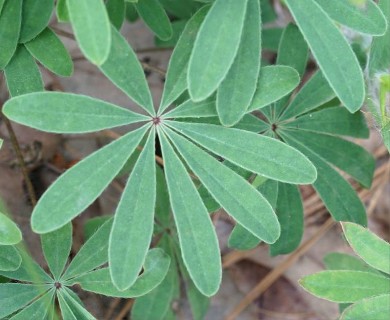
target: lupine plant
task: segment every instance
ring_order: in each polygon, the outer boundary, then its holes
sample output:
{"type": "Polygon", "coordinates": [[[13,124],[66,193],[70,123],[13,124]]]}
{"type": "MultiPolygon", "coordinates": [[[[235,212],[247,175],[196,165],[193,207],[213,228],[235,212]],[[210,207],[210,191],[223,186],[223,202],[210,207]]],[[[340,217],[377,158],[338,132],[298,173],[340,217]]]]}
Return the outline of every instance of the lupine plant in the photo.
{"type": "Polygon", "coordinates": [[[229,239],[229,246],[241,250],[254,248],[261,242],[269,244],[271,255],[288,254],[299,246],[304,229],[304,217],[299,185],[312,185],[336,221],[350,221],[366,227],[367,221],[364,205],[338,168],[366,188],[370,187],[375,167],[374,158],[363,148],[345,138],[369,138],[369,131],[362,110],[368,92],[372,109],[379,105],[381,129],[386,142],[387,117],[389,53],[387,45],[390,1],[352,0],[285,0],[280,3],[293,19],[284,28],[268,26],[278,18],[269,0],[52,0],[0,0],[0,68],[4,73],[10,97],[2,108],[2,115],[15,122],[39,130],[55,134],[84,134],[130,125],[134,128],[83,159],[60,176],[40,198],[31,215],[31,229],[41,236],[42,249],[51,273],[42,270],[19,242],[22,236],[10,219],[0,214],[0,230],[9,230],[10,237],[0,235],[0,274],[14,282],[0,285],[0,316],[18,320],[36,311],[39,318],[57,318],[57,303],[64,319],[94,319],[70,287],[77,284],[84,290],[115,297],[137,298],[131,313],[132,319],[175,319],[171,305],[180,293],[180,279],[184,280],[194,319],[202,319],[207,309],[209,297],[217,293],[222,279],[221,257],[216,231],[209,215],[222,207],[236,222],[229,239]],[[40,66],[63,78],[73,73],[72,59],[57,34],[58,30],[48,25],[54,9],[58,23],[69,23],[83,56],[139,107],[133,110],[81,94],[45,91],[40,66]],[[133,22],[139,17],[154,34],[157,47],[173,47],[160,102],[155,106],[140,60],[120,31],[125,21],[133,22]],[[103,218],[93,219],[86,224],[87,241],[75,257],[68,261],[72,238],[72,220],[85,211],[113,181],[127,175],[127,182],[114,214],[103,218]],[[370,53],[361,42],[353,42],[360,37],[373,40],[370,53]],[[277,52],[275,63],[261,56],[264,51],[277,52]],[[156,160],[156,145],[162,149],[162,159],[156,160]],[[372,83],[380,81],[379,89],[372,83]]]}

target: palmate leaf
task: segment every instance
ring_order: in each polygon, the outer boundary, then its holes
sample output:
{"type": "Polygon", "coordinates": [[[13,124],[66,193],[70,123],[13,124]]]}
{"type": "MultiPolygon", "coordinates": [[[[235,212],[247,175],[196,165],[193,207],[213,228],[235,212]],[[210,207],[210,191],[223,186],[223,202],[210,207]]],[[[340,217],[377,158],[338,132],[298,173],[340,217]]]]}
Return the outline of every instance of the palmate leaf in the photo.
{"type": "Polygon", "coordinates": [[[24,43],[33,39],[44,30],[47,26],[49,22],[54,6],[54,0],[42,0],[38,1],[34,0],[23,0],[22,19],[19,42],[24,43]]]}
{"type": "MultiPolygon", "coordinates": [[[[11,245],[19,243],[22,239],[22,235],[20,230],[16,224],[9,218],[4,214],[0,212],[0,245],[11,245]]],[[[0,142],[0,148],[1,146],[1,140],[0,142]]]]}
{"type": "Polygon", "coordinates": [[[268,243],[274,243],[280,234],[280,228],[276,217],[271,207],[265,198],[245,180],[233,171],[202,150],[186,139],[169,129],[167,129],[170,137],[182,156],[193,171],[198,177],[218,203],[242,225],[259,238],[268,243]]]}
{"type": "Polygon", "coordinates": [[[351,223],[343,223],[344,234],[348,242],[356,253],[368,264],[376,269],[386,273],[390,275],[390,262],[388,258],[390,255],[390,245],[385,241],[381,239],[377,236],[365,228],[355,224],[351,223]]]}
{"type": "Polygon", "coordinates": [[[252,133],[237,129],[231,129],[213,125],[189,123],[185,123],[166,121],[166,123],[173,127],[203,146],[211,150],[215,153],[243,168],[269,178],[285,182],[305,184],[314,182],[316,178],[316,171],[314,167],[307,158],[295,149],[289,147],[277,140],[257,135],[252,133]]]}
{"type": "Polygon", "coordinates": [[[6,0],[1,11],[0,22],[0,41],[1,45],[0,56],[0,70],[3,70],[9,62],[14,54],[16,50],[20,33],[22,12],[22,0],[6,0]]]}
{"type": "Polygon", "coordinates": [[[297,24],[309,45],[314,56],[328,82],[348,110],[352,113],[360,109],[363,103],[365,92],[363,74],[356,57],[346,40],[330,18],[320,6],[313,0],[287,0],[285,1],[297,24]]]}
{"type": "Polygon", "coordinates": [[[219,87],[217,93],[217,110],[222,124],[226,126],[231,126],[235,124],[242,118],[251,102],[256,90],[260,67],[261,37],[261,22],[260,5],[259,0],[248,0],[242,35],[237,54],[233,63],[226,76],[219,87]]]}
{"type": "Polygon", "coordinates": [[[6,67],[4,71],[8,89],[12,97],[18,96],[20,95],[38,91],[43,91],[44,87],[43,82],[40,71],[34,59],[28,51],[23,45],[19,45],[14,55],[11,60],[6,67]]]}
{"type": "Polygon", "coordinates": [[[135,4],[135,6],[139,15],[144,21],[149,28],[162,40],[168,40],[172,35],[172,27],[169,18],[159,0],[138,0],[135,4]]]}
{"type": "Polygon", "coordinates": [[[184,166],[175,153],[164,134],[159,130],[160,141],[162,148],[163,156],[165,160],[165,172],[172,210],[177,228],[184,263],[192,278],[201,292],[209,296],[215,294],[219,287],[221,280],[221,260],[217,238],[209,215],[199,195],[184,166]]]}
{"type": "Polygon", "coordinates": [[[315,0],[325,11],[331,18],[340,23],[357,31],[376,36],[381,36],[386,32],[387,26],[387,22],[383,14],[374,1],[370,0],[364,0],[361,4],[351,1],[329,0],[315,0]]]}
{"type": "Polygon", "coordinates": [[[199,29],[210,7],[206,6],[201,9],[189,20],[176,45],[169,63],[162,97],[159,110],[159,115],[187,89],[187,73],[189,61],[195,40],[199,29]]]}
{"type": "Polygon", "coordinates": [[[111,42],[111,27],[109,19],[103,0],[86,0],[82,1],[76,0],[66,0],[67,8],[74,32],[76,38],[81,50],[88,59],[93,63],[97,65],[103,64],[107,58],[110,52],[111,42]]]}
{"type": "Polygon", "coordinates": [[[189,90],[191,97],[194,101],[200,101],[205,99],[213,93],[221,83],[226,76],[233,63],[239,48],[245,18],[245,14],[248,0],[239,1],[231,0],[216,0],[213,4],[204,21],[198,33],[189,63],[188,78],[189,90]]]}
{"type": "Polygon", "coordinates": [[[72,241],[72,226],[70,222],[61,228],[55,231],[41,235],[41,242],[44,256],[48,264],[50,270],[55,280],[59,280],[68,259],[69,254],[71,249],[72,241]]]}
{"type": "Polygon", "coordinates": [[[49,28],[45,28],[39,35],[30,41],[25,43],[25,46],[32,56],[40,62],[46,68],[56,74],[62,76],[68,76],[72,75],[73,71],[73,63],[70,55],[62,42],[54,32],[49,28]]]}
{"type": "Polygon", "coordinates": [[[16,270],[20,267],[22,259],[18,251],[14,246],[10,245],[0,245],[0,270],[5,271],[12,271],[16,270]]]}
{"type": "Polygon", "coordinates": [[[390,305],[390,294],[385,294],[374,297],[361,300],[346,309],[341,315],[340,320],[387,320],[389,315],[390,305]]]}
{"type": "Polygon", "coordinates": [[[155,129],[153,128],[150,133],[148,139],[140,156],[131,173],[115,214],[109,245],[109,259],[111,278],[116,287],[120,290],[125,290],[132,286],[136,280],[145,259],[149,246],[152,237],[156,197],[155,146],[155,129]]]}
{"type": "Polygon", "coordinates": [[[3,113],[10,119],[16,122],[44,131],[56,133],[86,133],[147,120],[150,118],[133,112],[106,102],[86,96],[65,93],[53,92],[43,92],[41,93],[33,93],[15,98],[7,101],[3,109],[3,113]]]}
{"type": "Polygon", "coordinates": [[[145,126],[141,128],[129,133],[86,158],[63,174],[46,192],[42,197],[35,208],[32,215],[31,222],[33,230],[38,233],[46,233],[55,230],[69,222],[76,216],[90,205],[103,191],[116,176],[139,143],[149,126],[145,126]]]}
{"type": "Polygon", "coordinates": [[[365,298],[376,296],[389,293],[390,279],[380,275],[376,275],[372,273],[368,272],[345,270],[340,271],[324,271],[311,275],[307,276],[300,280],[300,284],[308,291],[314,295],[321,298],[340,303],[344,303],[355,302],[365,298]]]}

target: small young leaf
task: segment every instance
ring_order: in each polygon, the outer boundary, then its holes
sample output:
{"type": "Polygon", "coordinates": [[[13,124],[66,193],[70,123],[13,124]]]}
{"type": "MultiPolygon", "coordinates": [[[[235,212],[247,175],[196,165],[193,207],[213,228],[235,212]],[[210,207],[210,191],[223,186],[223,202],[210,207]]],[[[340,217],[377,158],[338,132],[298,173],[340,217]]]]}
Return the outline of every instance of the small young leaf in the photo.
{"type": "Polygon", "coordinates": [[[70,55],[65,47],[61,41],[57,36],[50,28],[46,28],[36,37],[32,40],[24,44],[33,57],[38,60],[41,64],[54,73],[61,76],[67,77],[72,75],[73,71],[73,63],[70,55]]]}
{"type": "Polygon", "coordinates": [[[29,41],[35,37],[43,31],[47,26],[49,22],[54,6],[54,0],[23,0],[22,19],[19,41],[20,43],[24,43],[29,41]]]}
{"type": "Polygon", "coordinates": [[[390,255],[390,244],[380,238],[365,228],[355,224],[351,223],[343,223],[344,234],[345,234],[347,240],[355,252],[368,264],[376,269],[377,269],[390,275],[390,261],[388,258],[390,255]]]}
{"type": "Polygon", "coordinates": [[[330,17],[336,21],[350,28],[360,32],[376,36],[381,36],[386,32],[387,26],[387,21],[383,14],[374,1],[370,0],[364,0],[362,4],[357,4],[350,0],[346,1],[334,0],[315,0],[330,17]]]}
{"type": "Polygon", "coordinates": [[[352,187],[342,176],[317,154],[303,144],[300,140],[299,133],[294,133],[291,131],[284,131],[279,133],[287,143],[295,147],[307,155],[316,167],[318,172],[317,180],[314,182],[313,186],[320,196],[328,210],[336,221],[350,221],[365,225],[367,224],[367,219],[364,206],[352,187]]]}
{"type": "Polygon", "coordinates": [[[168,67],[164,89],[159,110],[159,115],[186,90],[188,86],[187,81],[187,74],[189,61],[196,37],[200,27],[209,9],[209,6],[205,6],[196,13],[187,23],[176,45],[171,57],[168,67]]]}
{"type": "Polygon", "coordinates": [[[113,26],[111,29],[112,35],[112,40],[110,52],[105,62],[100,66],[100,70],[120,89],[131,99],[138,104],[151,115],[155,114],[152,97],[146,80],[145,75],[136,55],[133,50],[127,42],[113,26]]]}
{"type": "Polygon", "coordinates": [[[12,271],[16,270],[20,267],[22,260],[22,259],[18,251],[14,246],[8,245],[0,245],[0,270],[5,271],[12,271]]]}
{"type": "Polygon", "coordinates": [[[88,59],[93,63],[97,65],[103,64],[107,58],[110,52],[111,42],[111,25],[109,19],[103,0],[85,0],[81,1],[77,0],[67,0],[67,6],[70,19],[73,27],[74,33],[81,50],[88,59]]]}
{"type": "Polygon", "coordinates": [[[172,27],[169,18],[160,2],[157,0],[139,0],[135,5],[139,15],[144,21],[146,24],[156,36],[163,40],[169,40],[172,36],[172,27]]]}
{"type": "Polygon", "coordinates": [[[285,120],[290,118],[294,116],[298,116],[304,113],[306,113],[322,105],[331,100],[336,96],[333,90],[329,85],[326,79],[323,75],[321,71],[317,71],[300,90],[288,106],[284,111],[280,117],[280,120],[285,120]]]}
{"type": "Polygon", "coordinates": [[[7,101],[3,109],[3,113],[10,119],[18,123],[43,131],[58,133],[81,133],[92,132],[123,125],[148,120],[149,118],[131,111],[100,100],[95,99],[87,96],[56,92],[44,92],[40,93],[34,93],[17,97],[7,101]]]}
{"type": "Polygon", "coordinates": [[[330,85],[348,110],[352,113],[360,109],[364,101],[365,93],[363,74],[357,59],[348,43],[341,33],[330,18],[314,0],[285,0],[285,1],[310,47],[315,58],[330,85]]]}
{"type": "Polygon", "coordinates": [[[72,227],[71,223],[69,223],[57,230],[46,234],[41,235],[41,240],[43,253],[48,264],[50,270],[55,280],[59,279],[62,273],[67,262],[71,247],[72,243],[72,227]]]}
{"type": "Polygon", "coordinates": [[[364,139],[369,137],[369,130],[366,123],[364,115],[362,112],[357,112],[353,114],[349,113],[345,108],[337,107],[331,107],[315,112],[309,113],[300,117],[295,120],[284,125],[286,127],[313,132],[347,136],[364,139]]]}
{"type": "Polygon", "coordinates": [[[105,222],[88,240],[81,248],[71,262],[62,277],[62,279],[68,280],[74,277],[82,275],[102,265],[108,261],[108,243],[113,221],[111,218],[110,220],[105,222]]]}
{"type": "Polygon", "coordinates": [[[261,26],[260,4],[258,0],[248,0],[245,19],[238,51],[234,61],[229,71],[219,87],[217,93],[217,110],[222,124],[226,126],[231,126],[237,123],[243,116],[246,112],[250,104],[255,93],[259,76],[260,66],[261,38],[260,30],[261,26]]]}
{"type": "Polygon", "coordinates": [[[39,91],[43,91],[44,87],[40,72],[38,67],[35,61],[31,55],[26,48],[21,44],[17,49],[14,55],[11,60],[5,68],[4,72],[6,78],[7,86],[11,96],[13,97],[33,92],[39,91]]]}
{"type": "Polygon", "coordinates": [[[277,101],[282,98],[288,94],[298,86],[300,79],[298,72],[294,69],[290,67],[284,66],[266,66],[261,69],[256,91],[254,95],[253,99],[248,108],[248,112],[256,110],[262,108],[271,104],[272,103],[277,101]]]}
{"type": "Polygon", "coordinates": [[[48,315],[50,306],[54,301],[54,296],[55,290],[50,290],[38,299],[25,308],[20,312],[10,318],[10,320],[15,320],[38,319],[47,319],[46,316],[48,315]]]}
{"type": "Polygon", "coordinates": [[[205,124],[185,123],[165,121],[170,125],[198,143],[204,147],[209,149],[237,165],[248,170],[272,179],[284,182],[296,184],[306,184],[314,182],[316,178],[316,170],[312,163],[300,152],[275,139],[262,136],[249,132],[237,129],[225,128],[218,126],[205,124]]]}
{"type": "Polygon", "coordinates": [[[175,153],[165,136],[159,132],[160,142],[162,146],[163,156],[165,160],[165,174],[170,197],[170,201],[178,233],[182,254],[183,260],[189,273],[195,284],[202,293],[208,296],[215,294],[219,287],[221,280],[221,261],[218,243],[214,228],[208,213],[196,189],[183,164],[175,153]]]}
{"type": "Polygon", "coordinates": [[[0,70],[4,69],[10,61],[16,50],[20,33],[21,24],[22,8],[22,0],[7,0],[4,4],[1,12],[0,21],[0,41],[1,45],[0,56],[0,70]]]}
{"type": "Polygon", "coordinates": [[[235,172],[219,162],[207,153],[196,146],[188,140],[168,129],[167,129],[173,142],[187,163],[218,203],[239,223],[260,239],[268,243],[272,243],[276,241],[280,234],[280,227],[275,214],[271,207],[265,198],[245,180],[235,172]]]}
{"type": "MultiPolygon", "coordinates": [[[[4,214],[0,212],[0,245],[11,245],[19,243],[22,239],[22,235],[21,232],[15,223],[9,218],[4,214]]],[[[0,145],[1,147],[1,142],[0,145]]]]}
{"type": "Polygon", "coordinates": [[[283,183],[279,183],[278,190],[278,197],[275,211],[281,226],[281,236],[275,243],[270,245],[270,254],[273,256],[290,253],[298,247],[301,241],[304,229],[303,212],[303,206],[302,201],[298,187],[293,185],[283,183]]]}
{"type": "Polygon", "coordinates": [[[374,297],[361,300],[346,309],[341,315],[340,320],[388,320],[390,307],[390,294],[385,294],[374,297]]]}
{"type": "Polygon", "coordinates": [[[245,18],[245,14],[248,0],[237,1],[235,0],[216,0],[207,15],[198,33],[190,59],[189,63],[188,78],[189,90],[191,97],[194,101],[200,101],[205,99],[211,95],[219,86],[226,76],[233,63],[239,48],[245,18]]]}
{"type": "Polygon", "coordinates": [[[75,279],[73,283],[78,283],[84,290],[112,297],[133,298],[145,295],[146,294],[158,286],[164,279],[169,269],[170,261],[170,257],[162,250],[158,248],[149,250],[144,265],[144,270],[132,287],[124,291],[120,291],[115,287],[111,281],[110,273],[108,268],[98,269],[75,279]]]}
{"type": "Polygon", "coordinates": [[[150,133],[149,137],[139,158],[131,173],[116,211],[109,242],[109,259],[110,271],[113,283],[120,290],[126,290],[134,284],[141,269],[148,251],[153,233],[154,215],[156,196],[155,129],[153,128],[150,133]]]}
{"type": "Polygon", "coordinates": [[[118,30],[120,30],[125,18],[125,1],[123,0],[108,0],[106,3],[106,7],[109,18],[113,26],[118,30]]]}
{"type": "Polygon", "coordinates": [[[36,233],[47,233],[55,230],[61,227],[70,221],[88,207],[103,191],[118,173],[139,143],[149,126],[145,126],[141,128],[129,133],[99,150],[81,161],[66,172],[61,177],[55,181],[41,198],[38,203],[33,212],[31,220],[32,228],[36,233]]]}
{"type": "Polygon", "coordinates": [[[360,300],[366,298],[388,293],[390,284],[390,279],[383,276],[372,274],[374,273],[346,270],[339,271],[324,271],[307,276],[300,280],[300,284],[307,290],[315,296],[335,302],[340,303],[344,303],[355,302],[360,300]]]}
{"type": "Polygon", "coordinates": [[[36,297],[47,290],[45,286],[34,286],[29,284],[9,283],[4,284],[0,284],[0,306],[1,304],[0,313],[0,317],[2,318],[22,308],[26,305],[36,297]]]}

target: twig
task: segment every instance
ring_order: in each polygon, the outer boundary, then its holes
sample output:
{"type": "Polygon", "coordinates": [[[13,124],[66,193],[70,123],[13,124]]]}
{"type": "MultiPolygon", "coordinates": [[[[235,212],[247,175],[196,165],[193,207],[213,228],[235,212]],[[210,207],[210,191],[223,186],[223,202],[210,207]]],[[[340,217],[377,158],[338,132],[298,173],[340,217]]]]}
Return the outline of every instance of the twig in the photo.
{"type": "Polygon", "coordinates": [[[118,315],[115,319],[116,320],[121,320],[125,317],[132,307],[134,303],[134,301],[135,300],[131,299],[127,301],[127,302],[118,315]]]}
{"type": "Polygon", "coordinates": [[[115,309],[119,304],[121,300],[120,298],[114,298],[111,302],[107,311],[104,317],[104,320],[109,320],[111,317],[115,309]]]}

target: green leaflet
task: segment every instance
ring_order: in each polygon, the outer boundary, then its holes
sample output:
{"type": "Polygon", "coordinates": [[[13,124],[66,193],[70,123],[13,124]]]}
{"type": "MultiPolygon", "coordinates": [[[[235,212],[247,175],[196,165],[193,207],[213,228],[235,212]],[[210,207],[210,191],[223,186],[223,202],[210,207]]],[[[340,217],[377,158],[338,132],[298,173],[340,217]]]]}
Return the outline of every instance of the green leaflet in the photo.
{"type": "Polygon", "coordinates": [[[261,69],[256,91],[254,95],[253,99],[248,108],[248,112],[256,110],[265,107],[287,95],[297,87],[300,81],[299,73],[294,69],[290,67],[284,66],[266,66],[261,69]]]}
{"type": "Polygon", "coordinates": [[[69,16],[71,21],[75,36],[82,52],[91,62],[97,65],[103,64],[107,58],[110,52],[111,42],[111,27],[109,19],[103,0],[86,0],[82,1],[76,0],[67,0],[67,5],[69,16]]]}
{"type": "Polygon", "coordinates": [[[176,225],[184,262],[190,275],[198,289],[205,295],[210,296],[216,293],[220,285],[222,272],[220,255],[218,243],[214,228],[208,213],[196,189],[183,164],[175,153],[164,134],[159,131],[160,142],[162,147],[163,157],[165,160],[165,174],[170,197],[170,201],[176,225]]]}
{"type": "MultiPolygon", "coordinates": [[[[277,59],[276,64],[288,66],[294,68],[298,73],[301,79],[305,72],[309,55],[308,45],[302,35],[297,26],[290,23],[285,29],[282,35],[278,49],[277,59]]],[[[290,96],[291,95],[287,95],[280,100],[276,102],[272,112],[275,119],[281,114],[288,103],[290,96]]]]}
{"type": "Polygon", "coordinates": [[[382,273],[372,268],[362,260],[360,258],[347,254],[334,252],[326,255],[323,260],[327,270],[351,270],[369,272],[379,275],[382,273]]]}
{"type": "MultiPolygon", "coordinates": [[[[88,219],[84,224],[83,229],[84,239],[85,241],[89,239],[102,225],[113,217],[113,215],[102,215],[104,216],[99,216],[92,218],[88,219]]],[[[133,153],[132,157],[135,153],[133,153]]]]}
{"type": "Polygon", "coordinates": [[[288,106],[284,111],[280,117],[280,120],[285,120],[290,118],[296,116],[306,113],[322,105],[331,100],[335,97],[335,93],[326,80],[321,71],[317,71],[304,86],[300,90],[288,106]]]}
{"type": "Polygon", "coordinates": [[[23,0],[22,16],[22,20],[20,33],[19,42],[24,43],[31,40],[43,31],[47,26],[49,22],[54,6],[54,0],[23,0]]]}
{"type": "Polygon", "coordinates": [[[108,268],[98,269],[75,279],[75,283],[78,283],[84,290],[112,297],[135,298],[146,294],[158,286],[164,279],[168,271],[170,263],[170,257],[162,250],[158,248],[149,250],[144,265],[144,270],[132,287],[124,291],[120,291],[115,287],[111,281],[110,274],[108,268]]]}
{"type": "Polygon", "coordinates": [[[39,69],[36,63],[33,58],[23,45],[20,45],[16,51],[13,57],[6,67],[4,71],[6,79],[8,89],[12,97],[33,92],[40,91],[44,91],[43,83],[39,69]]]}
{"type": "Polygon", "coordinates": [[[112,225],[112,219],[105,222],[88,240],[81,248],[71,262],[62,277],[62,279],[68,280],[74,277],[82,275],[102,265],[108,261],[108,243],[112,225]]]}
{"type": "Polygon", "coordinates": [[[361,300],[346,309],[341,315],[340,320],[388,320],[390,307],[390,295],[388,294],[361,300]]]}
{"type": "Polygon", "coordinates": [[[72,75],[73,71],[73,63],[69,53],[61,41],[57,36],[50,28],[46,28],[36,37],[32,40],[24,44],[33,57],[38,60],[41,64],[54,73],[58,75],[66,77],[72,75]]]}
{"type": "Polygon", "coordinates": [[[4,69],[10,61],[16,50],[18,42],[20,31],[21,26],[22,6],[22,0],[7,0],[4,4],[1,12],[0,21],[0,41],[1,45],[0,56],[0,70],[4,69]]]}
{"type": "Polygon", "coordinates": [[[4,284],[0,284],[0,306],[1,304],[0,313],[0,317],[2,318],[13,313],[26,305],[31,301],[37,296],[45,291],[45,286],[33,286],[28,284],[8,283],[4,284]]]}
{"type": "Polygon", "coordinates": [[[247,0],[247,6],[242,35],[237,54],[233,63],[226,76],[219,87],[217,93],[217,110],[222,124],[226,126],[231,126],[235,124],[242,118],[251,102],[256,90],[260,67],[261,41],[261,33],[260,35],[261,26],[260,5],[259,0],[247,0]]]}
{"type": "Polygon", "coordinates": [[[200,4],[192,0],[182,0],[178,1],[166,0],[159,0],[167,11],[168,12],[172,14],[173,16],[184,19],[189,18],[196,12],[200,5],[200,4]]]}
{"type": "Polygon", "coordinates": [[[278,181],[297,184],[306,184],[314,182],[316,178],[316,172],[315,168],[307,158],[298,151],[275,139],[262,136],[249,132],[237,129],[225,128],[219,126],[204,124],[184,123],[165,121],[170,125],[195,141],[204,147],[209,149],[237,165],[250,171],[278,181]]]}
{"type": "Polygon", "coordinates": [[[300,142],[300,133],[295,133],[291,131],[286,132],[284,131],[279,133],[287,143],[297,148],[306,154],[316,167],[319,175],[313,185],[315,189],[319,194],[325,205],[333,217],[337,221],[349,221],[356,222],[363,225],[367,225],[367,219],[364,206],[355,191],[347,181],[323,159],[317,154],[300,142]]]}
{"type": "MultiPolygon", "coordinates": [[[[378,72],[384,72],[389,69],[390,63],[390,47],[388,44],[390,41],[390,26],[382,37],[374,37],[372,43],[369,58],[369,64],[368,69],[371,77],[378,72]]],[[[385,15],[390,24],[390,0],[379,0],[379,6],[382,11],[385,15]]]]}
{"type": "Polygon", "coordinates": [[[13,271],[2,271],[0,268],[0,275],[1,275],[10,279],[17,280],[25,282],[30,282],[42,284],[45,283],[50,283],[53,281],[47,274],[31,257],[23,248],[19,248],[19,253],[22,259],[21,265],[17,270],[13,271]]]}
{"type": "Polygon", "coordinates": [[[312,132],[322,133],[336,135],[348,136],[358,138],[369,138],[369,130],[366,123],[364,115],[362,112],[357,112],[353,114],[349,113],[345,108],[337,107],[331,107],[322,110],[304,115],[291,122],[281,125],[284,127],[292,128],[312,132]]]}
{"type": "Polygon", "coordinates": [[[63,320],[78,320],[72,311],[71,307],[68,304],[65,299],[63,290],[61,290],[56,293],[60,308],[63,320]]]}
{"type": "Polygon", "coordinates": [[[201,181],[209,192],[218,203],[239,223],[260,239],[268,243],[272,243],[276,241],[280,234],[280,227],[277,218],[270,205],[264,197],[245,180],[235,172],[219,162],[207,153],[199,148],[189,141],[168,129],[171,138],[180,153],[194,173],[201,181]]]}
{"type": "Polygon", "coordinates": [[[2,10],[5,0],[0,0],[0,15],[2,11],[2,10]]]}
{"type": "Polygon", "coordinates": [[[281,226],[281,235],[275,243],[270,245],[270,253],[272,257],[280,254],[286,254],[295,250],[299,245],[301,241],[304,229],[304,225],[303,206],[302,201],[298,187],[294,185],[279,183],[278,190],[278,197],[275,211],[281,226]]]}
{"type": "Polygon", "coordinates": [[[298,137],[300,142],[317,154],[324,160],[336,166],[348,174],[368,189],[371,185],[375,168],[375,159],[371,154],[362,147],[356,144],[338,137],[313,132],[299,131],[294,131],[295,136],[298,137]]]}
{"type": "Polygon", "coordinates": [[[71,310],[76,319],[91,320],[96,320],[96,318],[89,313],[80,303],[80,302],[75,299],[79,297],[72,292],[72,291],[65,287],[61,292],[67,304],[71,310]]]}
{"type": "Polygon", "coordinates": [[[191,100],[188,100],[178,106],[162,116],[165,118],[187,118],[192,117],[196,118],[205,117],[212,117],[217,115],[216,106],[216,102],[214,98],[210,98],[205,100],[201,102],[195,102],[191,100]]]}
{"type": "Polygon", "coordinates": [[[138,18],[139,16],[134,4],[129,2],[127,2],[125,3],[126,7],[126,13],[125,11],[126,18],[130,23],[135,22],[138,18]]]}
{"type": "Polygon", "coordinates": [[[49,307],[54,301],[54,295],[55,291],[54,290],[50,290],[38,299],[25,308],[20,312],[10,318],[10,320],[14,320],[37,319],[46,319],[47,314],[48,316],[49,307]]]}
{"type": "Polygon", "coordinates": [[[390,244],[380,238],[368,230],[358,225],[351,223],[344,223],[343,226],[344,234],[347,240],[355,252],[368,264],[376,269],[386,273],[390,274],[390,262],[388,258],[390,255],[390,244]]]}
{"type": "Polygon", "coordinates": [[[383,14],[374,1],[370,0],[364,0],[361,4],[348,0],[341,1],[339,0],[315,0],[329,16],[329,17],[342,24],[350,28],[360,32],[376,36],[381,36],[386,32],[387,26],[387,21],[383,14]]]}
{"type": "Polygon", "coordinates": [[[156,196],[155,132],[153,128],[141,154],[131,173],[120,201],[114,217],[114,221],[109,242],[109,259],[110,271],[113,283],[120,290],[126,290],[134,284],[141,269],[149,248],[152,237],[156,196]]]}
{"type": "Polygon", "coordinates": [[[68,0],[57,0],[56,13],[57,18],[59,22],[69,22],[70,20],[66,2],[68,0]]]}
{"type": "Polygon", "coordinates": [[[390,279],[382,276],[367,272],[347,270],[342,270],[340,271],[324,271],[311,275],[307,276],[300,280],[300,284],[308,291],[314,295],[321,298],[340,303],[344,303],[355,302],[362,299],[388,293],[390,285],[390,279]]]}
{"type": "Polygon", "coordinates": [[[155,220],[157,224],[164,228],[168,228],[171,227],[171,219],[170,208],[169,195],[167,186],[163,169],[160,166],[156,165],[156,197],[155,216],[155,220]]]}
{"type": "MultiPolygon", "coordinates": [[[[228,246],[240,250],[249,250],[255,248],[261,241],[242,226],[240,224],[236,224],[228,239],[228,246]]],[[[275,211],[278,195],[278,190],[279,182],[272,180],[266,180],[261,183],[257,188],[257,189],[268,201],[274,210],[275,211]]],[[[255,185],[255,180],[252,185],[256,186],[255,185]]]]}
{"type": "Polygon", "coordinates": [[[105,62],[100,66],[100,70],[120,89],[131,99],[139,105],[151,115],[155,114],[152,97],[146,80],[144,72],[135,53],[128,43],[114,27],[112,27],[112,40],[110,52],[105,62]]]}
{"type": "Polygon", "coordinates": [[[157,0],[138,0],[135,6],[139,15],[144,21],[146,24],[156,36],[163,40],[167,40],[172,37],[172,27],[169,18],[160,2],[157,0]]]}
{"type": "Polygon", "coordinates": [[[309,45],[314,56],[328,82],[348,110],[352,113],[360,109],[364,101],[365,93],[363,74],[357,59],[348,43],[342,34],[328,16],[314,0],[285,0],[300,29],[309,45]]]}
{"type": "Polygon", "coordinates": [[[178,41],[172,54],[168,67],[164,89],[159,110],[159,115],[187,89],[187,73],[189,61],[196,37],[199,29],[210,7],[206,6],[201,9],[189,20],[178,41]]]}
{"type": "Polygon", "coordinates": [[[174,48],[176,45],[188,21],[189,20],[176,20],[171,23],[172,29],[172,35],[170,39],[166,40],[162,40],[156,36],[155,35],[154,42],[156,46],[156,47],[163,48],[174,48]]]}
{"type": "Polygon", "coordinates": [[[109,18],[113,26],[118,30],[120,30],[125,18],[125,1],[123,0],[108,0],[106,4],[106,7],[109,18]]]}
{"type": "Polygon", "coordinates": [[[261,14],[263,22],[263,23],[267,23],[275,21],[277,18],[277,16],[272,5],[271,5],[270,1],[266,0],[260,0],[261,8],[261,14]]]}
{"type": "Polygon", "coordinates": [[[71,249],[72,243],[72,226],[70,222],[60,229],[53,232],[48,233],[41,235],[41,240],[43,252],[45,258],[48,264],[50,270],[53,276],[54,280],[59,280],[60,277],[65,267],[71,249]]]}
{"type": "Polygon", "coordinates": [[[188,79],[189,90],[192,100],[197,101],[203,100],[210,96],[218,87],[224,79],[232,65],[237,54],[240,42],[245,18],[245,14],[248,0],[237,1],[235,0],[215,0],[202,25],[197,36],[189,62],[188,79]]]}
{"type": "Polygon", "coordinates": [[[38,233],[45,233],[53,231],[66,224],[88,207],[105,189],[118,173],[139,143],[149,126],[145,126],[141,128],[129,133],[99,150],[81,161],[66,172],[54,182],[41,198],[34,210],[31,219],[32,229],[38,233]]]}
{"type": "Polygon", "coordinates": [[[280,41],[282,34],[284,30],[283,28],[263,28],[262,31],[262,46],[264,50],[275,51],[277,52],[280,41]]]}
{"type": "Polygon", "coordinates": [[[6,102],[3,111],[6,116],[10,119],[21,124],[44,131],[56,133],[81,133],[98,131],[104,129],[127,124],[148,120],[148,117],[133,112],[106,102],[85,96],[73,94],[54,92],[43,92],[41,93],[34,93],[17,97],[6,102]]]}
{"type": "MultiPolygon", "coordinates": [[[[16,224],[9,218],[4,214],[0,212],[0,245],[11,245],[19,243],[22,239],[22,235],[20,230],[16,224]]],[[[1,141],[0,143],[0,148],[1,146],[1,141]]]]}
{"type": "Polygon", "coordinates": [[[208,311],[210,303],[210,298],[206,296],[203,295],[196,287],[191,279],[186,279],[185,283],[186,287],[186,291],[187,297],[189,302],[192,315],[194,320],[200,320],[204,319],[208,311]]]}
{"type": "Polygon", "coordinates": [[[21,264],[22,259],[17,250],[14,246],[8,245],[0,245],[0,270],[5,271],[13,271],[18,269],[21,264]]]}

